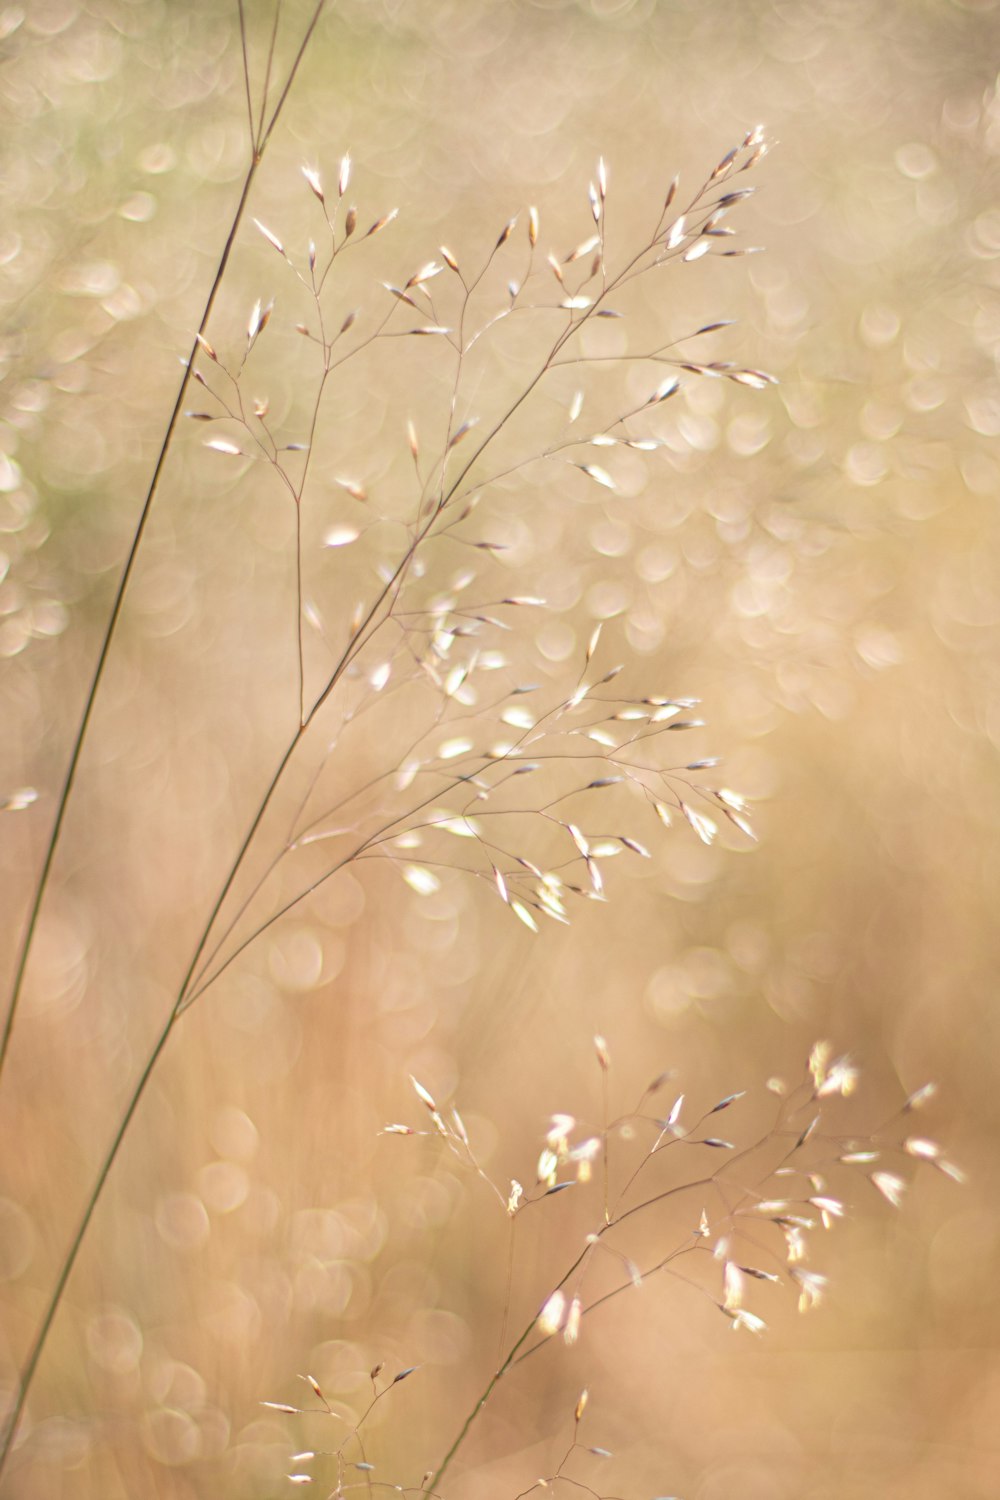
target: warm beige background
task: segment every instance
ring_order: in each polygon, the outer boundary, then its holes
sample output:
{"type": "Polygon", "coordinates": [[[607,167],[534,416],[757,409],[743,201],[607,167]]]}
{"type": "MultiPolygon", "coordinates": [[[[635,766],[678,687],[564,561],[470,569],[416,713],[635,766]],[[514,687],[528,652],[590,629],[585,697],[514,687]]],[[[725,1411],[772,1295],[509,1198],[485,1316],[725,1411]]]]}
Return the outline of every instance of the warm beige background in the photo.
{"type": "MultiPolygon", "coordinates": [[[[629,690],[699,696],[708,725],[683,747],[726,757],[725,781],[758,799],[759,846],[702,847],[688,828],[634,827],[656,857],[607,864],[610,899],[532,937],[484,886],[457,875],[423,901],[377,865],[343,876],[248,951],[180,1027],[110,1182],[36,1383],[29,1437],[5,1479],[11,1497],[264,1496],[287,1494],[288,1454],[329,1441],[258,1406],[297,1398],[295,1372],[311,1369],[340,1400],[359,1402],[371,1364],[425,1366],[382,1404],[371,1442],[380,1477],[414,1486],[439,1456],[491,1368],[503,1295],[505,1222],[488,1192],[433,1143],[376,1136],[385,1120],[422,1121],[407,1072],[461,1107],[497,1181],[529,1177],[551,1111],[601,1119],[593,1032],[607,1035],[619,1108],[663,1067],[699,1102],[797,1072],[818,1035],[853,1053],[866,1077],[850,1130],[876,1123],[930,1076],[942,1092],[921,1122],[969,1171],[965,1188],[925,1170],[897,1215],[860,1179],[847,1186],[851,1215],[819,1249],[831,1294],[808,1319],[768,1287],[752,1302],[774,1325],[761,1341],[735,1336],[704,1298],[655,1281],[594,1316],[575,1350],[549,1349],[512,1381],[445,1489],[454,1496],[513,1496],[558,1462],[579,1387],[590,1385],[587,1437],[616,1455],[572,1470],[602,1493],[708,1500],[984,1500],[998,1491],[997,927],[1000,707],[998,496],[1000,187],[999,17],[993,0],[635,0],[414,0],[331,4],[257,186],[250,211],[299,251],[318,226],[301,164],[332,182],[349,148],[362,224],[397,206],[400,219],[352,266],[339,306],[372,305],[446,244],[474,264],[512,213],[540,206],[543,246],[565,250],[589,233],[586,188],[601,152],[609,165],[609,238],[624,248],[649,231],[674,171],[691,183],[760,119],[778,146],[755,174],[764,191],[732,220],[766,256],[694,264],[649,285],[641,308],[679,334],[712,317],[740,320],[706,352],[773,370],[782,385],[762,392],[693,380],[670,409],[668,453],[624,456],[618,497],[560,466],[505,486],[491,511],[511,548],[482,585],[551,599],[514,646],[555,684],[573,672],[595,619],[606,618],[603,661],[625,660],[629,690]]],[[[109,600],[245,163],[245,107],[234,5],[38,0],[0,8],[2,373],[0,519],[0,790],[37,785],[39,803],[0,822],[5,951],[12,951],[109,600]]],[[[16,1366],[131,1080],[166,1010],[205,910],[294,713],[290,514],[268,476],[228,465],[189,424],[173,456],[86,755],[0,1103],[0,1362],[16,1366]]],[[[357,476],[383,498],[406,472],[406,418],[431,431],[447,389],[426,340],[360,357],[330,396],[306,512],[309,593],[336,623],[361,593],[316,544],[344,501],[330,476],[357,476]]],[[[220,349],[237,350],[253,298],[278,297],[257,377],[293,430],[310,370],[292,326],[303,314],[281,261],[248,224],[211,331],[220,349]]],[[[559,1199],[515,1266],[514,1315],[529,1316],[585,1224],[559,1199]]],[[[251,52],[258,80],[271,7],[248,0],[251,52]]],[[[516,353],[502,345],[480,388],[516,377],[516,353]]],[[[336,774],[360,778],[373,748],[351,743],[336,774]]],[[[281,59],[307,7],[286,7],[281,59]]]]}

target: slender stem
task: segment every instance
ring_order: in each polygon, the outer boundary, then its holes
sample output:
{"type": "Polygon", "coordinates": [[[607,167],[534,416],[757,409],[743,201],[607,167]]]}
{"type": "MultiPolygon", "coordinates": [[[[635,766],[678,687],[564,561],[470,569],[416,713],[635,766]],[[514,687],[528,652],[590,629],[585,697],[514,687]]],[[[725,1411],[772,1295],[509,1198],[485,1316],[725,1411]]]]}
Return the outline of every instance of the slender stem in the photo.
{"type": "Polygon", "coordinates": [[[422,1488],[425,1494],[436,1490],[438,1483],[449,1467],[453,1459],[464,1442],[476,1418],[489,1399],[492,1393],[514,1361],[517,1354],[530,1336],[537,1320],[533,1320],[525,1329],[489,1382],[468,1414],[458,1434],[436,1470],[422,1488]]]}
{"type": "Polygon", "coordinates": [[[247,37],[246,19],[244,9],[244,0],[237,0],[241,49],[242,53],[243,72],[248,118],[250,144],[252,153],[256,154],[256,132],[254,124],[247,37]]]}
{"type": "MultiPolygon", "coordinates": [[[[437,1468],[424,1485],[422,1491],[426,1494],[434,1491],[464,1442],[473,1424],[502,1378],[515,1363],[520,1352],[529,1339],[537,1324],[537,1318],[532,1318],[513,1345],[469,1412],[459,1432],[437,1468]]],[[[557,1284],[561,1288],[572,1276],[589,1254],[591,1248],[588,1244],[578,1255],[557,1284]]]]}
{"type": "MultiPolygon", "coordinates": [[[[182,1001],[216,919],[286,767],[306,728],[301,723],[280,761],[211,912],[171,1012],[144,1065],[103,1162],[20,1375],[17,1393],[0,1438],[0,1474],[5,1466],[36,1370],[64,1293],[105,1184],[148,1083],[179,1017],[182,1001]]],[[[0,1046],[0,1076],[7,1056],[27,964],[90,722],[131,577],[178,423],[199,341],[194,339],[125,564],[72,750],[50,837],[18,957],[13,988],[0,1046]]],[[[248,168],[234,215],[199,324],[198,335],[204,334],[236,240],[257,170],[326,2],[318,0],[279,99],[248,168]]]]}
{"type": "Polygon", "coordinates": [[[91,1219],[109,1173],[141,1099],[175,1024],[175,1016],[172,1011],[170,1017],[160,1033],[138,1080],[90,1194],[41,1323],[21,1371],[17,1393],[12,1410],[7,1415],[3,1434],[0,1440],[0,1474],[6,1463],[35,1372],[91,1219]]]}
{"type": "MultiPolygon", "coordinates": [[[[258,150],[258,157],[262,155],[276,126],[295,80],[304,57],[325,6],[327,0],[316,0],[315,7],[287,76],[285,84],[261,138],[258,150]]],[[[279,18],[275,16],[275,30],[279,18]]]]}
{"type": "Polygon", "coordinates": [[[193,364],[199,348],[199,337],[205,333],[238,234],[257,170],[326,2],[318,0],[278,102],[250,162],[227,237],[211,285],[164,434],[113,604],[56,806],[56,812],[17,957],[10,1000],[0,1039],[0,1081],[7,1059],[27,966],[87,734],[135,565],[183,407],[193,364]]]}
{"type": "MultiPolygon", "coordinates": [[[[0,1080],[6,1063],[27,965],[75,781],[81,755],[139,551],[182,410],[200,339],[194,338],[139,517],[112,608],[57,803],[56,813],[18,954],[11,996],[0,1042],[0,1080]]],[[[244,178],[242,190],[198,326],[198,336],[204,334],[233,249],[264,148],[272,132],[325,1],[319,0],[282,95],[244,178]]]]}
{"type": "Polygon", "coordinates": [[[267,52],[264,79],[261,91],[260,117],[258,129],[258,135],[263,131],[277,38],[278,29],[280,24],[281,0],[276,0],[270,38],[267,52]]]}
{"type": "Polygon", "coordinates": [[[148,1057],[130,1098],[87,1202],[78,1228],[68,1250],[40,1326],[20,1374],[17,1397],[0,1440],[0,1475],[3,1470],[38,1363],[87,1230],[96,1208],[104,1186],[146,1087],[179,1016],[183,1013],[185,996],[214,924],[285,769],[304,731],[300,729],[293,737],[275,772],[241,845],[230,872],[210,912],[197,947],[188,967],[169,1016],[148,1057]]]}
{"type": "MultiPolygon", "coordinates": [[[[424,1487],[425,1495],[434,1490],[463,1444],[473,1424],[500,1381],[510,1369],[550,1341],[549,1335],[524,1349],[537,1325],[537,1318],[533,1318],[513,1345],[469,1412],[459,1432],[441,1462],[424,1487]]],[[[708,1176],[675,1185],[614,1216],[610,1221],[606,1220],[594,1234],[593,1241],[602,1241],[606,1233],[616,1229],[627,1219],[681,1193],[714,1183],[718,1174],[708,1176]]],[[[555,1285],[557,1289],[563,1288],[591,1253],[594,1243],[587,1243],[555,1285]]],[[[672,1259],[691,1250],[694,1245],[686,1241],[654,1266],[649,1274],[667,1266],[672,1259]]],[[[736,1160],[745,1157],[761,1147],[773,1132],[769,1132],[736,1155],[736,1160]]],[[[588,1312],[632,1284],[631,1280],[611,1292],[599,1297],[588,1308],[588,1312]]]]}
{"type": "Polygon", "coordinates": [[[605,1224],[610,1225],[611,1221],[610,1204],[610,1162],[609,1155],[610,1115],[608,1070],[605,1060],[601,1059],[602,1108],[603,1114],[602,1149],[604,1211],[605,1224]]]}
{"type": "Polygon", "coordinates": [[[296,644],[298,679],[298,708],[300,729],[305,723],[305,693],[303,631],[302,553],[302,532],[301,495],[295,497],[295,537],[296,559],[296,644]]]}
{"type": "MultiPolygon", "coordinates": [[[[57,804],[56,813],[20,947],[9,1005],[0,1042],[0,1079],[6,1061],[28,961],[75,781],[84,744],[136,561],[177,426],[199,344],[197,337],[193,342],[157,458],[108,621],[82,715],[70,754],[67,770],[57,804]]],[[[247,171],[240,196],[198,327],[198,335],[203,335],[228,264],[260,160],[257,156],[247,171]]]]}
{"type": "Polygon", "coordinates": [[[502,1357],[508,1322],[510,1314],[515,1254],[515,1229],[516,1215],[512,1214],[508,1216],[509,1222],[506,1271],[505,1280],[505,1291],[501,1326],[498,1344],[498,1357],[502,1357]]]}

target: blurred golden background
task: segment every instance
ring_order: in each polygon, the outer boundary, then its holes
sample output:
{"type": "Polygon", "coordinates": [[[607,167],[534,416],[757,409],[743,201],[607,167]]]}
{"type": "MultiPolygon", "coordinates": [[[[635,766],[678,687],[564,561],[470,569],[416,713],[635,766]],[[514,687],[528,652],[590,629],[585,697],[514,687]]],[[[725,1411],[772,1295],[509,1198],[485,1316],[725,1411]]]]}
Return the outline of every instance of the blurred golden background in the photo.
{"type": "MultiPolygon", "coordinates": [[[[345,262],[330,306],[374,320],[443,243],[463,267],[480,265],[516,213],[510,264],[481,294],[485,317],[524,267],[529,204],[540,211],[539,250],[565,254],[594,230],[586,188],[606,161],[608,266],[647,242],[676,171],[684,198],[760,120],[773,147],[729,221],[760,255],[669,265],[636,285],[624,324],[633,347],[733,319],[682,356],[736,361],[778,376],[764,391],[693,375],[648,421],[662,448],[576,455],[613,473],[615,493],[559,460],[509,475],[483,496],[481,534],[508,550],[428,552],[427,599],[475,567],[470,602],[540,595],[499,645],[550,696],[572,692],[594,624],[605,622],[595,668],[624,663],[622,695],[696,697],[707,726],[676,741],[754,803],[755,847],[734,829],[708,847],[682,821],[575,811],[589,834],[634,833],[653,857],[606,860],[607,896],[532,934],[482,881],[446,871],[410,890],[389,864],[357,863],[260,936],[177,1025],[100,1202],[44,1355],[0,1493],[14,1497],[282,1496],[292,1452],[334,1446],[318,1418],[290,1418],[259,1403],[311,1404],[300,1371],[357,1415],[374,1365],[421,1369],[383,1399],[364,1429],[377,1480],[420,1487],[494,1369],[506,1285],[507,1215],[441,1141],[379,1135],[386,1122],[427,1125],[407,1074],[461,1111],[479,1158],[505,1195],[513,1177],[530,1186],[551,1114],[567,1110],[589,1134],[603,1119],[595,1032],[608,1039],[612,1112],[622,1112],[663,1069],[697,1114],[730,1091],[752,1094],[722,1119],[736,1141],[759,1122],[767,1079],[799,1077],[813,1041],[827,1037],[863,1070],[844,1127],[860,1137],[930,1078],[941,1086],[919,1123],[968,1173],[964,1187],[923,1166],[896,1211],[858,1174],[845,1218],[814,1250],[829,1293],[807,1318],[786,1288],[747,1300],[770,1324],[760,1340],[733,1331],[704,1296],[657,1277],[588,1317],[575,1347],[555,1341],[505,1381],[441,1489],[469,1497],[515,1496],[558,1466],[586,1385],[585,1439],[614,1457],[574,1456],[571,1474],[600,1494],[712,1500],[987,1500],[1000,1475],[997,925],[1000,713],[1000,378],[1000,16],[993,0],[336,0],[319,22],[248,206],[300,269],[324,223],[301,167],[319,171],[331,199],[347,151],[360,231],[395,208],[399,217],[345,262]]],[[[237,7],[220,1],[32,0],[0,6],[0,663],[0,799],[29,786],[38,800],[0,818],[7,982],[114,589],[247,166],[247,112],[237,7]]],[[[206,449],[204,424],[187,422],[171,453],[86,746],[0,1093],[0,1382],[10,1391],[109,1140],[297,714],[293,506],[267,466],[206,449]]],[[[442,339],[386,340],[352,358],[328,389],[303,506],[308,685],[322,686],[324,637],[341,637],[413,502],[408,420],[431,452],[445,431],[451,378],[442,339]],[[363,513],[345,478],[395,521],[348,547],[322,544],[363,513]]],[[[308,295],[247,217],[208,332],[221,357],[238,366],[254,299],[276,305],[246,369],[286,441],[302,441],[316,372],[308,295]]],[[[511,1331],[533,1315],[594,1219],[563,1195],[537,1208],[513,1266],[511,1331]]],[[[325,772],[329,803],[403,760],[429,709],[419,692],[347,729],[325,772]]],[[[530,353],[503,325],[474,369],[468,416],[510,399],[530,353]]],[[[544,445],[577,384],[572,374],[525,417],[524,440],[544,445]]],[[[249,70],[259,98],[274,9],[247,0],[249,70]]],[[[285,78],[312,7],[283,5],[272,75],[285,78]]],[[[614,400],[638,405],[659,377],[621,368],[614,400]]],[[[617,324],[585,348],[589,359],[622,352],[617,324]]],[[[288,814],[323,759],[318,747],[288,791],[288,814]]],[[[316,1460],[311,1493],[337,1476],[316,1460]]]]}

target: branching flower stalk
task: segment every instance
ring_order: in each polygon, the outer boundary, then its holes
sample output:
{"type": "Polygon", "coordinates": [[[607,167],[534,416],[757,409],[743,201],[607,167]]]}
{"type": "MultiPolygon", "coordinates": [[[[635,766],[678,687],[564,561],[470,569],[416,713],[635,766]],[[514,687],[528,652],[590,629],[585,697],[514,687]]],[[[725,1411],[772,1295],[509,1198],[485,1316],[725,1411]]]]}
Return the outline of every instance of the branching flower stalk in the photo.
{"type": "MultiPolygon", "coordinates": [[[[305,167],[305,180],[322,207],[330,245],[322,258],[310,243],[307,274],[298,269],[282,240],[263,224],[257,227],[311,298],[318,335],[303,323],[298,329],[321,353],[322,366],[307,418],[309,441],[280,445],[267,425],[267,400],[255,400],[251,418],[238,388],[248,355],[268,320],[259,300],[249,318],[246,349],[234,374],[207,344],[208,372],[197,376],[219,409],[188,413],[194,420],[237,422],[239,435],[211,437],[206,445],[229,457],[255,455],[272,468],[296,509],[296,596],[300,702],[299,725],[264,804],[265,811],[286,765],[336,688],[343,687],[337,723],[282,847],[203,961],[183,1003],[202,992],[208,970],[269,877],[298,850],[357,832],[357,805],[394,781],[396,793],[418,783],[434,788],[399,811],[381,801],[367,816],[378,831],[355,842],[345,858],[398,857],[430,828],[473,840],[485,857],[480,873],[493,880],[504,899],[528,879],[543,880],[540,867],[482,834],[483,821],[534,815],[567,829],[588,871],[590,895],[602,894],[596,859],[643,846],[625,836],[602,840],[595,853],[574,824],[554,816],[554,800],[487,809],[481,806],[514,778],[574,759],[601,772],[579,783],[590,790],[627,782],[668,822],[673,808],[709,843],[717,823],[693,804],[700,798],[749,835],[743,800],[731,791],[706,787],[692,775],[715,766],[711,759],[670,768],[641,757],[660,734],[701,726],[683,714],[695,701],[662,697],[616,700],[600,693],[622,668],[586,680],[601,628],[591,637],[580,678],[569,696],[539,713],[525,705],[533,687],[510,680],[488,703],[478,698],[474,679],[508,664],[489,636],[511,628],[503,612],[545,603],[532,597],[505,596],[489,605],[466,606],[461,597],[476,575],[461,573],[451,591],[415,608],[402,608],[411,575],[425,569],[424,552],[443,540],[493,553],[498,545],[460,532],[486,490],[528,466],[589,445],[656,449],[661,440],[631,435],[628,421],[677,392],[679,378],[660,384],[647,400],[597,432],[564,438],[484,477],[472,471],[544,376],[564,363],[557,356],[591,317],[618,316],[604,301],[642,271],[711,247],[721,214],[751,190],[728,191],[709,204],[706,199],[731,173],[752,167],[764,150],[757,131],[715,169],[684,213],[665,226],[666,208],[650,241],[611,279],[603,269],[603,211],[606,177],[601,165],[599,251],[583,286],[600,274],[602,287],[595,297],[567,291],[565,271],[553,256],[560,300],[528,305],[517,300],[532,280],[539,221],[534,209],[528,219],[529,268],[523,282],[508,285],[509,304],[468,334],[469,302],[514,230],[510,220],[480,270],[466,282],[452,253],[441,247],[445,267],[430,261],[389,293],[393,300],[372,331],[341,354],[335,347],[357,323],[358,310],[331,319],[322,300],[337,258],[383,231],[395,214],[383,214],[356,240],[357,211],[349,208],[339,233],[318,171],[305,167]],[[328,641],[322,615],[302,594],[301,518],[303,488],[329,377],[339,366],[386,337],[445,338],[457,355],[443,449],[420,477],[420,445],[411,423],[408,439],[419,486],[414,518],[403,524],[392,513],[371,520],[372,503],[363,483],[343,478],[335,481],[366,519],[354,520],[350,511],[326,532],[325,544],[339,553],[387,526],[404,524],[409,537],[401,554],[380,557],[381,586],[346,624],[348,642],[311,707],[304,709],[304,618],[328,641]],[[445,480],[453,451],[478,423],[473,416],[456,425],[467,355],[489,329],[515,312],[566,311],[570,317],[515,400],[504,408],[453,481],[445,480]],[[305,809],[328,762],[345,753],[345,742],[363,714],[388,716],[389,699],[416,687],[430,688],[432,699],[421,736],[400,751],[401,760],[304,823],[305,809]],[[427,285],[448,267],[461,284],[457,337],[441,320],[427,285]],[[436,321],[401,330],[389,325],[400,306],[419,311],[419,296],[436,321]],[[469,725],[479,734],[441,740],[435,753],[423,743],[439,729],[469,725]],[[305,450],[305,464],[298,477],[289,473],[283,454],[305,450]],[[496,741],[497,722],[519,732],[496,741]],[[387,626],[397,637],[383,645],[387,626]]],[[[669,359],[677,368],[763,386],[770,377],[721,363],[699,364],[664,353],[676,340],[652,353],[619,357],[619,363],[669,359]]],[[[507,904],[533,927],[532,908],[559,913],[550,877],[526,900],[515,894],[507,904]]],[[[431,866],[451,860],[432,858],[404,872],[417,890],[432,888],[431,866]]],[[[575,466],[607,489],[616,487],[604,468],[582,461],[575,466]]],[[[286,909],[343,866],[337,861],[280,909],[286,909]]],[[[338,178],[338,208],[349,180],[350,161],[345,156],[338,178]]],[[[257,925],[240,942],[238,952],[264,928],[257,925]]],[[[575,398],[569,424],[580,415],[575,398]]],[[[580,259],[580,246],[565,261],[580,259]]]]}
{"type": "MultiPolygon", "coordinates": [[[[790,1286],[801,1314],[813,1309],[824,1297],[828,1278],[807,1265],[812,1238],[849,1212],[838,1181],[860,1173],[887,1202],[898,1208],[913,1168],[923,1161],[958,1182],[963,1176],[936,1141],[912,1133],[912,1116],[934,1096],[933,1084],[913,1091],[893,1116],[861,1134],[847,1133],[826,1121],[829,1105],[855,1093],[860,1073],[849,1057],[833,1058],[827,1043],[814,1046],[803,1078],[792,1088],[772,1079],[767,1086],[778,1102],[769,1125],[744,1145],[715,1134],[712,1121],[747,1098],[744,1090],[725,1096],[685,1124],[685,1096],[677,1094],[663,1115],[655,1111],[673,1075],[659,1074],[629,1111],[574,1144],[577,1122],[568,1114],[553,1114],[529,1192],[514,1180],[508,1198],[483,1169],[458,1110],[443,1108],[417,1079],[412,1084],[431,1121],[427,1130],[392,1123],[384,1134],[436,1137],[458,1162],[484,1180],[514,1228],[524,1216],[567,1189],[596,1188],[595,1223],[576,1255],[507,1350],[473,1404],[447,1452],[412,1490],[435,1496],[486,1405],[515,1368],[560,1336],[567,1346],[577,1343],[583,1321],[609,1302],[663,1274],[684,1283],[713,1304],[735,1331],[765,1332],[765,1319],[745,1305],[749,1286],[790,1286]],[[654,1217],[660,1238],[676,1231],[673,1209],[683,1226],[675,1243],[642,1268],[634,1257],[626,1231],[654,1217]],[[624,1269],[609,1287],[586,1294],[602,1260],[624,1269]],[[710,1171],[685,1168],[690,1151],[723,1156],[722,1166],[710,1171]]],[[[308,1464],[330,1456],[308,1451],[294,1455],[293,1483],[314,1483],[308,1464]]],[[[595,1046],[605,1097],[611,1066],[606,1041],[597,1036],[595,1046]]],[[[574,1443],[555,1471],[560,1476],[571,1453],[580,1447],[577,1430],[588,1400],[584,1391],[574,1413],[574,1443]]],[[[348,1493],[341,1448],[332,1500],[348,1493]]],[[[316,1416],[316,1410],[266,1402],[270,1408],[295,1416],[316,1416]]],[[[312,1377],[308,1379],[328,1415],[334,1412],[312,1377]]],[[[365,1453],[363,1467],[371,1483],[377,1470],[365,1453]]],[[[608,1450],[590,1447],[587,1453],[609,1459],[608,1450]]],[[[360,1442],[360,1422],[351,1433],[360,1442]]],[[[510,1313],[508,1290],[503,1317],[510,1313]]]]}
{"type": "MultiPolygon", "coordinates": [[[[610,360],[593,360],[579,348],[579,334],[597,320],[624,316],[611,302],[639,277],[716,252],[733,257],[723,219],[753,190],[732,184],[765,154],[759,129],[723,157],[679,213],[675,179],[650,237],[613,272],[605,263],[606,172],[602,161],[587,197],[596,231],[566,255],[539,263],[539,214],[528,213],[526,270],[507,284],[498,309],[490,277],[514,251],[515,219],[506,223],[479,270],[467,279],[448,249],[388,291],[390,302],[364,333],[356,310],[333,309],[336,262],[382,233],[396,216],[386,212],[359,234],[357,209],[346,205],[351,159],[341,160],[333,212],[318,170],[304,168],[305,181],[321,208],[329,246],[322,255],[310,244],[303,271],[277,234],[260,223],[258,229],[310,302],[312,326],[298,329],[320,358],[301,440],[280,440],[269,423],[267,398],[247,400],[243,387],[274,314],[261,298],[250,312],[241,357],[231,365],[208,338],[207,323],[256,169],[322,7],[318,7],[275,111],[261,109],[244,193],[188,367],[213,409],[187,413],[195,422],[226,424],[207,444],[226,461],[259,461],[294,505],[295,703],[293,726],[209,912],[172,1005],[123,1110],[24,1364],[0,1449],[3,1467],[46,1341],[103,1188],[152,1075],[181,1016],[262,932],[342,870],[363,860],[391,861],[418,895],[436,890],[442,868],[465,870],[486,881],[516,917],[534,931],[543,917],[565,922],[569,899],[604,899],[603,863],[616,854],[648,852],[631,831],[586,832],[590,794],[604,792],[624,816],[635,805],[666,825],[677,812],[706,844],[716,838],[719,817],[750,835],[743,799],[702,779],[714,759],[674,763],[663,751],[673,733],[699,727],[690,698],[608,692],[622,668],[596,669],[600,626],[592,633],[573,687],[529,708],[542,691],[521,680],[501,645],[513,612],[543,607],[537,597],[500,592],[491,605],[467,602],[476,571],[465,565],[444,590],[430,587],[435,552],[493,559],[502,545],[475,530],[497,487],[534,465],[567,461],[597,487],[614,493],[614,476],[589,458],[592,448],[657,450],[656,414],[688,375],[763,388],[771,379],[760,370],[684,358],[675,337],[610,360]],[[453,367],[442,439],[426,458],[412,422],[406,431],[415,491],[378,514],[360,480],[337,479],[344,510],[324,538],[342,570],[332,601],[348,600],[367,570],[354,559],[366,546],[375,584],[346,617],[329,624],[306,594],[302,512],[330,382],[346,362],[397,338],[420,338],[447,351],[453,367]],[[550,439],[528,442],[517,426],[531,399],[557,370],[593,362],[602,370],[670,366],[643,402],[574,437],[585,397],[575,395],[550,439]],[[515,395],[491,414],[471,410],[465,390],[470,358],[488,350],[487,334],[507,319],[532,317],[542,348],[515,395]],[[358,740],[382,749],[381,763],[352,788],[344,778],[358,740]],[[277,806],[289,767],[308,769],[307,789],[290,814],[277,806]],[[279,846],[255,880],[246,871],[276,822],[285,820],[279,846]],[[401,738],[396,703],[403,693],[416,707],[419,730],[401,738]],[[431,284],[450,276],[456,302],[450,319],[431,284]],[[308,660],[306,624],[317,634],[326,661],[315,671],[308,660]],[[472,301],[474,292],[493,297],[493,307],[477,322],[472,301]],[[517,451],[493,461],[501,434],[517,451]]],[[[17,980],[18,989],[90,716],[152,500],[177,425],[178,399],[114,608],[58,815],[17,980]]],[[[713,322],[691,331],[698,338],[726,325],[713,322]]]]}

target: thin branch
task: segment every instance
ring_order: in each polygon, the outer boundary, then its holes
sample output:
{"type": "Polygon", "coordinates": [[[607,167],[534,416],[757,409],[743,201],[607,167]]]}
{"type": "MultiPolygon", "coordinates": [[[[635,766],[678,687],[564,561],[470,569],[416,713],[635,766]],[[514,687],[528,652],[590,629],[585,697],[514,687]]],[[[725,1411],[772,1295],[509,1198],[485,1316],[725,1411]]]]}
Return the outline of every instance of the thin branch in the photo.
{"type": "Polygon", "coordinates": [[[262,84],[258,135],[259,137],[263,129],[274,59],[281,12],[281,0],[275,0],[273,22],[266,57],[264,79],[262,84]]]}
{"type": "Polygon", "coordinates": [[[256,153],[257,142],[251,94],[251,87],[246,22],[244,7],[244,0],[237,0],[238,7],[240,40],[249,130],[249,138],[252,155],[256,153]]]}

